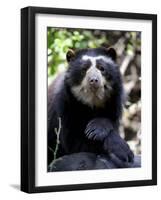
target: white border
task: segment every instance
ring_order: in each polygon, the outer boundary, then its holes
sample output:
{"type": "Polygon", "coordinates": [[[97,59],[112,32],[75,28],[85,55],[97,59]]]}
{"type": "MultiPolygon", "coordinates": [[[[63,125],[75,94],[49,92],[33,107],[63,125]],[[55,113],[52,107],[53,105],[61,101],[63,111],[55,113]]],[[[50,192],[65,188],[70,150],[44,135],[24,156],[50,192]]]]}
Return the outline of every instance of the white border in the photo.
{"type": "Polygon", "coordinates": [[[36,178],[35,182],[36,186],[47,186],[56,185],[75,184],[88,183],[111,182],[124,181],[152,179],[152,154],[151,156],[152,148],[151,138],[152,132],[152,83],[152,22],[147,20],[133,20],[109,18],[89,17],[83,17],[43,14],[36,14],[36,45],[35,43],[36,51],[36,96],[36,135],[35,164],[36,178]],[[56,27],[66,27],[77,28],[117,30],[141,31],[141,55],[142,87],[141,85],[142,93],[142,121],[141,126],[142,132],[142,168],[125,169],[103,170],[98,170],[84,171],[47,173],[47,162],[46,164],[47,156],[47,95],[47,58],[46,54],[47,48],[47,26],[56,27]]]}

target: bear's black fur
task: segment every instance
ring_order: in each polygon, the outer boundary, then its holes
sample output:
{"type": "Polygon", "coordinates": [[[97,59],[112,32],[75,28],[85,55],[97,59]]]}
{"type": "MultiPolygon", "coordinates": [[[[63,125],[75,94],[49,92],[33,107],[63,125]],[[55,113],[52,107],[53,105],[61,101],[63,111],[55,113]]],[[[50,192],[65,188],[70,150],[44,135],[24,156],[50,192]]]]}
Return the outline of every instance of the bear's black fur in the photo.
{"type": "MultiPolygon", "coordinates": [[[[68,52],[67,59],[69,66],[66,72],[58,76],[49,87],[48,92],[48,165],[54,159],[53,155],[56,145],[56,140],[57,138],[54,130],[59,127],[59,118],[61,118],[61,126],[59,138],[60,142],[58,147],[57,158],[69,154],[81,152],[91,152],[97,155],[104,153],[108,155],[111,153],[115,154],[123,163],[133,161],[133,154],[126,143],[119,135],[118,129],[119,127],[119,122],[122,112],[123,98],[124,94],[122,81],[119,69],[115,61],[116,55],[114,49],[99,48],[94,49],[84,49],[73,52],[68,52]],[[98,64],[103,67],[103,70],[101,69],[102,76],[111,84],[112,91],[107,99],[105,99],[105,104],[101,107],[94,106],[92,107],[83,102],[73,94],[71,88],[80,85],[84,77],[87,70],[91,64],[88,59],[86,63],[81,59],[83,55],[94,57],[99,56],[103,56],[107,58],[107,62],[100,59],[98,64]]],[[[105,86],[105,91],[108,90],[105,86]]]]}

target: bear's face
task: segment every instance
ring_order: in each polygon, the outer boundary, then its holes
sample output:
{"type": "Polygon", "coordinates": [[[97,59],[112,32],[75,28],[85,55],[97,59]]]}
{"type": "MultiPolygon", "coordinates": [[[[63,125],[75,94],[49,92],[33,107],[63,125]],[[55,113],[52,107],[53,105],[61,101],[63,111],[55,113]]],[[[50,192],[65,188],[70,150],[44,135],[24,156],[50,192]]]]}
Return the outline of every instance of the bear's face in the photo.
{"type": "Polygon", "coordinates": [[[114,49],[110,48],[111,49],[101,48],[97,48],[95,49],[83,49],[75,52],[70,50],[67,54],[67,61],[69,62],[69,66],[66,77],[68,83],[74,96],[83,103],[91,107],[103,107],[112,94],[114,90],[114,85],[119,84],[120,82],[120,74],[119,69],[115,62],[116,54],[114,49]]]}

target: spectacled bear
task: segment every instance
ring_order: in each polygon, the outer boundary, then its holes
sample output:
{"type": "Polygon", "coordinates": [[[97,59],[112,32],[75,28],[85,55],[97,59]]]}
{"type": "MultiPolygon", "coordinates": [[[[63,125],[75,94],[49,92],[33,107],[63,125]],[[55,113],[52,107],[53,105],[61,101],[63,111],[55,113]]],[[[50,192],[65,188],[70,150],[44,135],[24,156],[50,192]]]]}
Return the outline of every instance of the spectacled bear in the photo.
{"type": "Polygon", "coordinates": [[[93,48],[77,50],[69,50],[66,56],[68,64],[69,65],[66,71],[58,76],[48,88],[48,165],[53,160],[54,156],[53,152],[56,150],[56,154],[57,158],[74,153],[85,152],[90,152],[99,155],[103,154],[108,155],[115,155],[122,163],[131,162],[133,161],[134,156],[127,143],[119,136],[119,123],[122,114],[124,95],[123,85],[119,67],[116,63],[116,51],[112,48],[99,47],[101,48],[93,48]],[[54,132],[59,129],[60,133],[59,136],[54,132]]]}

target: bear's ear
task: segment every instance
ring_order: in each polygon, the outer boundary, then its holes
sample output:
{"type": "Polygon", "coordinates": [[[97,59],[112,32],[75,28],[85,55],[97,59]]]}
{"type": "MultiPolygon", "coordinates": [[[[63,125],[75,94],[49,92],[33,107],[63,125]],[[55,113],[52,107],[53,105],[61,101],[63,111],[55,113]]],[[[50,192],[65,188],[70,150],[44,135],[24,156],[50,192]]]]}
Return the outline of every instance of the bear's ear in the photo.
{"type": "Polygon", "coordinates": [[[116,50],[114,48],[110,47],[111,48],[107,48],[107,55],[112,58],[112,60],[116,61],[116,55],[117,57],[116,50]]]}
{"type": "Polygon", "coordinates": [[[75,56],[75,53],[73,49],[69,49],[66,55],[66,58],[69,63],[75,56]]]}

